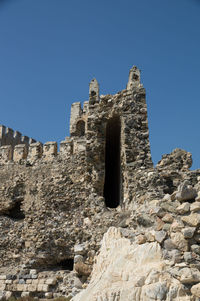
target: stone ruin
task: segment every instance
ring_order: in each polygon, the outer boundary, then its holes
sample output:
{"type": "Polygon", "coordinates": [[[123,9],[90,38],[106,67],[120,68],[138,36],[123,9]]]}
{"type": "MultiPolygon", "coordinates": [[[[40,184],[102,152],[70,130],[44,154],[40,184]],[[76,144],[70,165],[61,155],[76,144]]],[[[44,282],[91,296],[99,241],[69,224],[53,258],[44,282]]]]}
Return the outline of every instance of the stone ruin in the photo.
{"type": "MultiPolygon", "coordinates": [[[[197,187],[200,179],[200,170],[193,171],[189,169],[192,164],[191,154],[181,149],[175,149],[171,154],[165,155],[155,168],[151,159],[145,90],[140,81],[140,72],[136,66],[130,69],[127,88],[114,95],[99,95],[99,86],[96,79],[92,80],[89,87],[89,100],[84,102],[82,107],[80,102],[73,103],[71,107],[70,130],[70,136],[60,143],[59,152],[56,141],[43,144],[20,134],[4,126],[0,126],[0,265],[0,295],[7,298],[31,295],[41,298],[51,298],[61,296],[75,296],[89,281],[95,255],[99,250],[102,237],[109,227],[136,228],[136,224],[152,227],[153,223],[145,214],[134,215],[138,207],[145,202],[149,203],[155,200],[162,199],[168,195],[174,195],[181,184],[185,181],[189,187],[197,187]]],[[[197,196],[193,194],[190,200],[197,196]]]]}

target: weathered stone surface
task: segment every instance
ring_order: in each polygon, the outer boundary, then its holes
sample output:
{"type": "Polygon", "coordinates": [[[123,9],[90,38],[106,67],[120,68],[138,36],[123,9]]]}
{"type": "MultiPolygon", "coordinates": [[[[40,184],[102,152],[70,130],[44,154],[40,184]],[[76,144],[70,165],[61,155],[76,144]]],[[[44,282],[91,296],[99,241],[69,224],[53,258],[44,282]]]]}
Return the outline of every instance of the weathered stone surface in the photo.
{"type": "Polygon", "coordinates": [[[186,268],[181,269],[180,274],[180,279],[181,283],[185,284],[190,283],[196,283],[200,281],[200,274],[199,270],[195,269],[191,269],[186,267],[186,268]]]}
{"type": "Polygon", "coordinates": [[[193,261],[194,261],[195,257],[196,256],[192,256],[194,255],[190,252],[184,252],[184,258],[185,262],[190,263],[193,261]]]}
{"type": "Polygon", "coordinates": [[[51,285],[55,285],[57,283],[57,279],[53,278],[49,278],[46,280],[46,284],[51,285]]]}
{"type": "Polygon", "coordinates": [[[179,185],[178,190],[176,194],[176,199],[180,201],[185,201],[192,200],[196,198],[197,194],[196,190],[190,185],[188,181],[185,181],[179,185]]]}
{"type": "Polygon", "coordinates": [[[74,252],[77,256],[78,255],[84,254],[84,245],[82,244],[78,244],[74,246],[74,252]]]}
{"type": "Polygon", "coordinates": [[[196,252],[194,253],[200,254],[200,246],[198,245],[194,245],[196,244],[192,245],[191,246],[191,251],[196,252]]]}
{"type": "Polygon", "coordinates": [[[163,216],[162,221],[168,223],[172,223],[173,221],[173,216],[171,214],[167,213],[163,216]]]}
{"type": "Polygon", "coordinates": [[[29,295],[32,293],[28,292],[22,292],[21,295],[22,298],[25,297],[31,296],[29,295]]]}
{"type": "Polygon", "coordinates": [[[75,255],[74,258],[74,263],[83,262],[84,262],[84,257],[81,255],[75,255]]]}
{"type": "Polygon", "coordinates": [[[192,286],[191,291],[191,292],[195,297],[199,297],[200,299],[200,283],[197,284],[192,286]]]}
{"type": "Polygon", "coordinates": [[[167,251],[168,250],[163,250],[163,255],[165,259],[168,259],[174,263],[174,264],[182,262],[183,259],[182,252],[176,249],[174,249],[167,251]]]}
{"type": "Polygon", "coordinates": [[[200,211],[200,202],[197,201],[193,203],[190,205],[190,208],[191,212],[196,212],[200,211]]]}
{"type": "Polygon", "coordinates": [[[177,213],[182,214],[184,214],[190,211],[190,204],[187,202],[186,202],[182,204],[176,208],[177,213]]]}
{"type": "Polygon", "coordinates": [[[176,247],[178,249],[182,251],[187,251],[188,249],[188,241],[185,239],[184,238],[183,234],[179,232],[175,232],[177,233],[171,233],[171,238],[173,243],[176,247]]]}
{"type": "Polygon", "coordinates": [[[140,244],[144,244],[146,241],[146,236],[144,235],[140,235],[142,234],[138,235],[137,239],[137,243],[140,244]]]}
{"type": "Polygon", "coordinates": [[[199,191],[195,199],[195,201],[200,202],[200,191],[199,191]]]}
{"type": "Polygon", "coordinates": [[[53,293],[51,292],[46,292],[45,294],[45,298],[50,299],[54,298],[53,297],[53,293]]]}
{"type": "Polygon", "coordinates": [[[200,214],[196,213],[191,213],[190,215],[186,216],[184,216],[181,218],[183,222],[184,222],[189,225],[193,227],[197,227],[200,223],[200,214]]]}
{"type": "Polygon", "coordinates": [[[89,276],[91,272],[91,270],[90,266],[87,265],[82,262],[77,262],[76,264],[75,262],[74,268],[78,275],[85,276],[89,276]]]}
{"type": "Polygon", "coordinates": [[[176,207],[177,207],[175,203],[173,202],[164,202],[166,203],[162,203],[161,206],[164,210],[172,213],[176,213],[176,207]]]}
{"type": "Polygon", "coordinates": [[[187,227],[181,230],[181,231],[184,236],[184,238],[192,238],[196,229],[195,227],[187,227]]]}
{"type": "Polygon", "coordinates": [[[82,289],[83,284],[82,283],[79,278],[76,277],[74,281],[74,287],[79,288],[77,289],[82,289]]]}
{"type": "Polygon", "coordinates": [[[166,237],[166,232],[164,231],[155,231],[155,237],[156,241],[160,243],[161,244],[164,240],[166,237]]]}
{"type": "Polygon", "coordinates": [[[165,240],[164,243],[164,248],[169,251],[177,248],[176,247],[176,246],[174,242],[169,238],[165,240]]]}
{"type": "Polygon", "coordinates": [[[174,221],[171,225],[170,229],[172,232],[176,232],[181,231],[184,227],[184,223],[180,220],[174,220],[174,221]]]}
{"type": "Polygon", "coordinates": [[[6,300],[8,300],[13,296],[13,292],[9,291],[7,291],[6,290],[5,295],[6,300]]]}

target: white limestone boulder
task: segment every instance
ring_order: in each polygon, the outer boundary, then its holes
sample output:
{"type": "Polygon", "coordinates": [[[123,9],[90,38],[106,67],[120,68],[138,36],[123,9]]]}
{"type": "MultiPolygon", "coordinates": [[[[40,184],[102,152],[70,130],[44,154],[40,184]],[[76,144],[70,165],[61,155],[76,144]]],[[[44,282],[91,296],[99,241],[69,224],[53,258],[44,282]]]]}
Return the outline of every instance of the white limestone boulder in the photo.
{"type": "Polygon", "coordinates": [[[131,243],[129,239],[122,237],[120,229],[118,228],[111,227],[104,236],[102,242],[100,252],[97,258],[92,271],[91,280],[87,288],[73,298],[73,301],[136,301],[171,300],[185,300],[189,300],[191,299],[182,293],[181,299],[179,299],[178,295],[181,290],[181,283],[176,279],[172,277],[169,273],[165,272],[166,268],[165,262],[162,258],[161,246],[157,242],[145,243],[139,246],[136,242],[131,243]]]}

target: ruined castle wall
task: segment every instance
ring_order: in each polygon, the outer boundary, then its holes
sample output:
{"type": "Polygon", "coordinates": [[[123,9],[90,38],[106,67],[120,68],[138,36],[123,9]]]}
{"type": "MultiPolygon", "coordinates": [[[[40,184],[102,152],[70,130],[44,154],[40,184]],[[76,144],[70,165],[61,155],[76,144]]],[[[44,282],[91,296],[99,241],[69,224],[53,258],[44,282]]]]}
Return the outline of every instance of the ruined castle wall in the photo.
{"type": "MultiPolygon", "coordinates": [[[[60,143],[59,152],[56,142],[48,142],[43,145],[38,142],[30,143],[30,138],[26,139],[1,125],[0,130],[0,291],[13,291],[17,294],[32,292],[37,296],[43,296],[47,292],[62,290],[58,285],[57,281],[45,279],[39,281],[42,270],[51,271],[57,280],[62,278],[61,287],[65,279],[55,273],[64,266],[68,270],[67,261],[75,264],[79,261],[79,276],[84,282],[90,274],[90,268],[94,259],[94,254],[98,251],[102,237],[110,226],[115,226],[125,228],[131,215],[137,207],[144,203],[148,205],[149,200],[162,199],[167,192],[172,195],[179,185],[186,177],[193,185],[197,185],[197,179],[200,175],[200,171],[189,171],[192,161],[190,153],[177,149],[170,154],[164,156],[155,169],[152,163],[150,150],[145,91],[140,82],[140,74],[138,69],[134,67],[130,71],[128,84],[126,89],[114,95],[99,96],[99,87],[96,79],[91,82],[89,93],[89,101],[84,102],[83,110],[80,103],[76,102],[72,105],[70,125],[71,136],[60,143]],[[104,195],[106,168],[106,149],[108,142],[112,137],[108,135],[108,123],[117,119],[119,157],[120,173],[120,201],[116,210],[107,208],[104,195]]],[[[137,219],[147,224],[149,217],[137,216],[137,219]]],[[[135,220],[131,219],[131,228],[135,226],[135,220]]],[[[69,283],[64,286],[68,291],[69,283]]]]}
{"type": "Polygon", "coordinates": [[[78,216],[76,219],[76,209],[85,203],[86,189],[84,182],[85,161],[84,156],[79,155],[77,159],[76,154],[70,158],[66,156],[64,160],[58,156],[52,161],[46,161],[44,158],[32,165],[20,164],[13,162],[7,163],[6,168],[1,173],[1,205],[0,203],[1,234],[0,238],[1,244],[1,265],[5,266],[8,264],[26,261],[29,258],[35,261],[35,266],[43,266],[56,265],[56,261],[60,261],[73,255],[74,238],[70,237],[71,243],[69,243],[70,228],[77,223],[80,223],[78,216]],[[15,253],[15,257],[13,259],[13,253],[15,253]]]}

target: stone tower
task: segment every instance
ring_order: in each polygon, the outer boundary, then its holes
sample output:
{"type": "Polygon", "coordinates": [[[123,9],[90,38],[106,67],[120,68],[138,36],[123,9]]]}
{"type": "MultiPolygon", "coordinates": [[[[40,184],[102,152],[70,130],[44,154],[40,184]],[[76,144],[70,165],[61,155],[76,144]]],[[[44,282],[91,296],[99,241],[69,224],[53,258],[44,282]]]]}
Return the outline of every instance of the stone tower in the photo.
{"type": "Polygon", "coordinates": [[[99,85],[95,78],[91,81],[89,91],[89,101],[84,102],[83,110],[80,102],[72,104],[71,112],[70,129],[71,138],[75,141],[85,145],[88,177],[87,177],[95,192],[105,198],[105,202],[107,206],[112,208],[131,200],[134,189],[133,177],[139,171],[152,167],[152,164],[149,141],[149,134],[147,116],[147,110],[145,96],[145,90],[140,82],[140,70],[135,66],[130,69],[128,84],[126,89],[114,95],[99,96],[99,85]]]}

